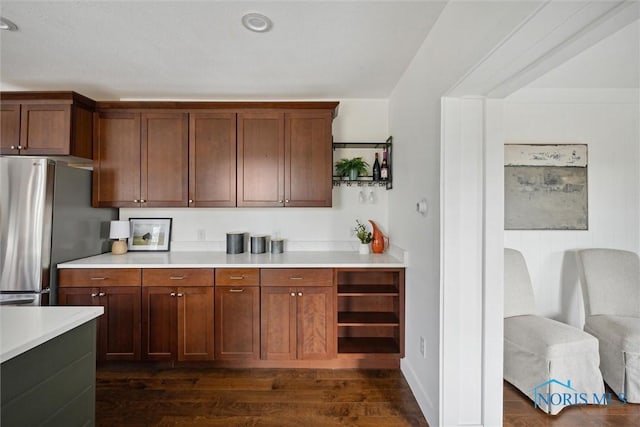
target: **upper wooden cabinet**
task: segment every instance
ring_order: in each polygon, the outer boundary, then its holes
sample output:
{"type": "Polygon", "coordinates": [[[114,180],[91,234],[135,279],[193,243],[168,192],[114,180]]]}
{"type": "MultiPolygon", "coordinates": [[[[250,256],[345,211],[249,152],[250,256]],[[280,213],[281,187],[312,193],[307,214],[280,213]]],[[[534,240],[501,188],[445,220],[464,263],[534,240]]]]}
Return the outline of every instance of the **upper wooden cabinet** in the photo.
{"type": "Polygon", "coordinates": [[[332,116],[330,111],[310,112],[298,112],[285,113],[285,206],[298,207],[332,207],[332,202],[332,116]]]}
{"type": "Polygon", "coordinates": [[[332,182],[332,148],[331,125],[337,102],[232,103],[156,102],[99,102],[94,141],[94,205],[102,207],[234,207],[331,206],[332,182]]]}
{"type": "Polygon", "coordinates": [[[89,159],[93,158],[92,145],[94,101],[74,92],[0,92],[1,110],[0,154],[7,155],[69,155],[89,159]]]}
{"type": "Polygon", "coordinates": [[[189,207],[236,207],[236,113],[206,113],[190,113],[189,128],[189,207]]]}
{"type": "Polygon", "coordinates": [[[284,137],[284,113],[272,112],[263,113],[238,113],[238,134],[237,149],[238,153],[237,170],[238,192],[237,206],[246,207],[284,206],[285,195],[284,182],[284,154],[285,150],[284,137]]]}
{"type": "Polygon", "coordinates": [[[242,113],[238,115],[238,206],[252,207],[279,206],[302,207],[330,207],[332,203],[332,139],[331,135],[332,115],[331,111],[296,111],[283,113],[242,113]]]}
{"type": "Polygon", "coordinates": [[[165,207],[188,206],[188,116],[184,113],[99,112],[95,126],[94,191],[94,207],[165,207]]]}
{"type": "Polygon", "coordinates": [[[141,205],[148,207],[176,207],[187,206],[188,198],[188,176],[187,172],[189,160],[188,149],[188,113],[143,113],[141,121],[142,132],[141,143],[141,205]]]}

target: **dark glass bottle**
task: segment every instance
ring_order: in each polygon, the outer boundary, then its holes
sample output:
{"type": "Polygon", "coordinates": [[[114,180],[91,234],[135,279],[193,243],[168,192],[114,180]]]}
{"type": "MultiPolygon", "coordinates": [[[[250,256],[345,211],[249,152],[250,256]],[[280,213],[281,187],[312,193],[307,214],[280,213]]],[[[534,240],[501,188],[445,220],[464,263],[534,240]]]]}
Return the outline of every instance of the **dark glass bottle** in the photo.
{"type": "Polygon", "coordinates": [[[373,166],[373,180],[375,181],[379,181],[381,177],[381,171],[380,164],[378,158],[378,154],[376,151],[375,156],[375,160],[373,166]]]}
{"type": "Polygon", "coordinates": [[[387,153],[385,150],[383,153],[383,158],[381,166],[381,180],[385,181],[389,179],[389,172],[387,160],[387,153]]]}

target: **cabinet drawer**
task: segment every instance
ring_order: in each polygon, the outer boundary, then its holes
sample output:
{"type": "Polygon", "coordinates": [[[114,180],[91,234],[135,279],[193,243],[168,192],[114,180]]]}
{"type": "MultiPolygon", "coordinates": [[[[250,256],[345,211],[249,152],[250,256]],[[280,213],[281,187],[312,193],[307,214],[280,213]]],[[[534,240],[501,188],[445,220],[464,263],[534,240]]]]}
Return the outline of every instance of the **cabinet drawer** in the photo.
{"type": "Polygon", "coordinates": [[[333,282],[333,269],[297,268],[295,269],[261,269],[261,286],[332,286],[333,282]]]}
{"type": "Polygon", "coordinates": [[[215,269],[215,286],[259,286],[259,269],[245,269],[225,268],[215,269]]]}
{"type": "Polygon", "coordinates": [[[141,282],[141,269],[59,269],[59,287],[92,287],[115,286],[140,286],[141,282]]]}
{"type": "Polygon", "coordinates": [[[168,269],[163,268],[159,269],[143,269],[142,278],[142,286],[213,286],[213,269],[168,269]]]}

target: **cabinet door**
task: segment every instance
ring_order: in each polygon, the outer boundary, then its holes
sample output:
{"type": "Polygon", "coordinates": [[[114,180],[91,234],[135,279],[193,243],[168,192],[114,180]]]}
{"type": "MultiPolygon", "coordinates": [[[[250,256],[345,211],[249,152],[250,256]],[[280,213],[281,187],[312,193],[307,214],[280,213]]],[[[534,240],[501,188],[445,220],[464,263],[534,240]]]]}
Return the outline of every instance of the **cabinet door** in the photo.
{"type": "Polygon", "coordinates": [[[333,308],[333,287],[308,287],[297,289],[297,317],[298,329],[297,338],[299,359],[329,359],[334,358],[336,353],[335,346],[333,308]]]}
{"type": "Polygon", "coordinates": [[[217,360],[232,359],[259,359],[260,355],[260,287],[241,287],[217,287],[215,295],[215,356],[217,360]]]}
{"type": "Polygon", "coordinates": [[[236,207],[236,114],[232,113],[190,113],[189,136],[189,207],[236,207]]]}
{"type": "Polygon", "coordinates": [[[18,147],[20,144],[20,104],[11,104],[3,102],[0,105],[0,154],[7,155],[17,155],[19,152],[18,147]]]}
{"type": "Polygon", "coordinates": [[[284,113],[239,113],[238,118],[238,147],[237,172],[238,194],[237,206],[248,207],[271,206],[284,206],[284,113]]]}
{"type": "Polygon", "coordinates": [[[300,207],[332,207],[332,201],[332,123],[331,112],[294,112],[285,114],[285,206],[300,207]]]}
{"type": "Polygon", "coordinates": [[[141,115],[141,196],[142,206],[151,207],[182,207],[188,205],[188,115],[184,113],[147,113],[141,115]]]}
{"type": "Polygon", "coordinates": [[[140,141],[140,113],[99,113],[96,126],[94,126],[95,134],[94,164],[93,203],[95,207],[140,207],[140,166],[141,162],[140,141]]]}
{"type": "Polygon", "coordinates": [[[97,288],[86,287],[68,288],[58,287],[58,304],[64,306],[91,306],[98,305],[98,298],[99,289],[97,288]]]}
{"type": "Polygon", "coordinates": [[[21,148],[20,153],[26,155],[70,155],[71,125],[71,104],[65,104],[55,105],[49,104],[22,104],[21,112],[20,141],[21,148]]]}
{"type": "Polygon", "coordinates": [[[177,333],[176,328],[177,292],[175,288],[165,287],[143,287],[142,316],[142,336],[143,350],[142,358],[148,360],[173,360],[175,354],[177,333]]]}
{"type": "Polygon", "coordinates": [[[214,360],[214,332],[213,328],[214,318],[214,289],[210,287],[180,287],[177,292],[178,310],[177,326],[178,342],[177,360],[182,361],[193,361],[214,360]]]}
{"type": "Polygon", "coordinates": [[[99,304],[103,305],[105,312],[102,318],[104,326],[99,332],[99,339],[102,345],[102,350],[100,354],[103,360],[141,360],[141,333],[140,329],[141,289],[138,285],[134,287],[108,287],[100,289],[99,304]]]}
{"type": "MultiPolygon", "coordinates": [[[[58,304],[62,306],[93,306],[104,305],[106,301],[100,301],[99,294],[99,288],[85,287],[72,287],[74,288],[58,287],[58,304]]],[[[105,339],[107,335],[106,331],[107,327],[106,315],[108,310],[105,306],[105,314],[101,316],[97,320],[97,337],[96,354],[97,360],[101,361],[106,360],[105,356],[106,352],[106,343],[105,339]]]]}
{"type": "Polygon", "coordinates": [[[291,289],[287,287],[276,287],[265,287],[261,288],[261,358],[271,360],[296,360],[296,293],[291,289]]]}

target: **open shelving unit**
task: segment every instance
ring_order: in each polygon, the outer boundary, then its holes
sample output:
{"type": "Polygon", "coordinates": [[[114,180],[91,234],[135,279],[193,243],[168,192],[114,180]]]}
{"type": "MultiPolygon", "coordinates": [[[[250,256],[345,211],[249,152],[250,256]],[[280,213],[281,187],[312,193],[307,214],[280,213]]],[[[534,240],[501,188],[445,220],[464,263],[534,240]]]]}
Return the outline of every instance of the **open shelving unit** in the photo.
{"type": "Polygon", "coordinates": [[[335,281],[337,285],[337,317],[338,357],[349,358],[368,357],[399,358],[404,356],[404,269],[337,269],[335,281]]]}
{"type": "Polygon", "coordinates": [[[387,153],[388,175],[388,179],[378,181],[374,181],[372,176],[361,176],[356,180],[351,180],[345,177],[334,175],[333,178],[333,186],[339,186],[343,184],[348,186],[355,185],[361,186],[365,185],[372,186],[378,185],[384,187],[388,190],[392,189],[392,147],[393,137],[389,136],[385,142],[333,142],[333,150],[340,149],[376,149],[381,150],[387,153]]]}

